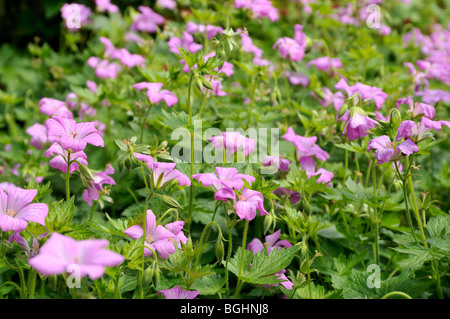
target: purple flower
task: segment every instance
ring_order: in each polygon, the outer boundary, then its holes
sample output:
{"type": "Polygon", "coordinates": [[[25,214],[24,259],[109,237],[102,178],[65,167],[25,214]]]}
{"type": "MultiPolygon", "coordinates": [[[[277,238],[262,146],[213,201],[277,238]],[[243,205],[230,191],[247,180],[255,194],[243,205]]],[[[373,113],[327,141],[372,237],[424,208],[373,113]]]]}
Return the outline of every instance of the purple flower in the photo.
{"type": "Polygon", "coordinates": [[[341,78],[341,79],[335,86],[336,89],[345,90],[349,98],[350,97],[357,94],[365,101],[371,99],[375,102],[377,111],[379,110],[384,103],[388,96],[388,95],[379,88],[369,86],[358,82],[354,86],[349,86],[345,80],[345,79],[341,78]]]}
{"type": "Polygon", "coordinates": [[[182,248],[181,243],[186,243],[188,239],[184,234],[182,230],[184,226],[185,222],[183,221],[176,221],[165,225],[165,228],[170,231],[173,235],[174,236],[167,239],[172,243],[176,242],[178,246],[180,249],[182,248]]]}
{"type": "Polygon", "coordinates": [[[291,61],[301,61],[305,54],[306,43],[305,40],[305,36],[303,33],[303,26],[298,24],[294,26],[295,33],[294,38],[283,37],[278,39],[273,46],[273,50],[274,49],[278,48],[278,50],[285,60],[288,55],[291,61]]]}
{"type": "Polygon", "coordinates": [[[214,148],[218,149],[223,148],[230,154],[234,154],[239,150],[243,150],[245,157],[256,149],[256,141],[252,139],[246,137],[238,132],[222,132],[222,136],[214,136],[209,139],[213,144],[214,148]]]}
{"type": "Polygon", "coordinates": [[[273,47],[273,49],[277,49],[278,47],[278,50],[284,59],[286,59],[288,55],[291,61],[301,61],[305,55],[304,51],[304,47],[300,46],[295,40],[287,37],[282,37],[284,38],[279,38],[275,43],[273,47]]]}
{"type": "Polygon", "coordinates": [[[195,299],[200,293],[200,291],[187,291],[182,289],[178,286],[175,287],[170,289],[162,290],[160,290],[157,292],[163,295],[165,299],[195,299]]]}
{"type": "Polygon", "coordinates": [[[160,189],[165,187],[169,182],[173,180],[177,180],[180,187],[184,185],[190,186],[191,184],[190,179],[186,175],[175,169],[176,163],[153,162],[151,181],[152,187],[155,189],[160,189]]]}
{"type": "Polygon", "coordinates": [[[165,101],[167,106],[170,107],[177,103],[178,100],[174,93],[165,89],[161,90],[163,83],[158,83],[141,82],[133,85],[133,87],[139,91],[146,90],[146,93],[150,102],[156,104],[163,100],[165,101]]]}
{"type": "Polygon", "coordinates": [[[116,184],[113,178],[107,175],[114,174],[114,169],[109,163],[106,169],[103,173],[102,171],[92,173],[94,180],[91,182],[91,186],[84,191],[82,195],[83,200],[87,202],[92,207],[92,200],[99,200],[99,194],[103,189],[103,184],[115,185],[116,184]]]}
{"type": "Polygon", "coordinates": [[[237,195],[237,203],[236,200],[236,195],[232,188],[225,187],[218,190],[215,194],[215,200],[227,201],[228,199],[232,199],[235,203],[236,212],[240,219],[245,219],[249,221],[253,220],[256,216],[256,210],[260,211],[261,216],[265,214],[268,215],[268,212],[264,208],[264,199],[261,193],[257,191],[251,190],[244,187],[241,193],[241,195],[237,195]]]}
{"type": "Polygon", "coordinates": [[[82,278],[87,275],[93,280],[101,277],[105,271],[105,267],[113,267],[119,265],[124,261],[124,257],[117,253],[104,248],[109,245],[109,241],[104,239],[98,239],[77,241],[73,238],[56,233],[53,233],[46,243],[40,249],[37,255],[29,260],[29,264],[40,273],[46,276],[61,274],[67,272],[78,275],[82,278]]]}
{"type": "Polygon", "coordinates": [[[301,85],[305,87],[309,85],[310,80],[309,79],[305,74],[301,73],[297,73],[289,71],[285,71],[285,76],[288,77],[290,83],[293,85],[298,86],[296,85],[301,85]]]}
{"type": "Polygon", "coordinates": [[[154,160],[152,156],[139,153],[134,153],[134,156],[139,160],[145,162],[146,166],[151,170],[153,169],[153,166],[154,160]]]}
{"type": "Polygon", "coordinates": [[[253,18],[263,18],[267,17],[272,22],[279,20],[279,16],[278,9],[272,6],[272,1],[268,0],[235,0],[235,8],[247,8],[251,10],[253,18]]]}
{"type": "MultiPolygon", "coordinates": [[[[161,225],[156,225],[156,218],[152,210],[147,210],[147,219],[144,243],[144,256],[150,256],[153,254],[152,250],[159,253],[162,258],[167,258],[171,254],[175,253],[175,247],[173,243],[168,239],[176,237],[173,233],[161,225]]],[[[134,225],[123,232],[133,239],[137,240],[143,236],[144,232],[141,225],[134,225]]]]}
{"type": "Polygon", "coordinates": [[[197,24],[191,21],[189,21],[186,26],[186,31],[191,34],[193,34],[199,32],[203,34],[206,33],[207,37],[207,39],[211,39],[212,38],[223,31],[223,28],[221,27],[210,25],[205,25],[197,24]]]}
{"type": "Polygon", "coordinates": [[[441,130],[442,126],[446,126],[450,128],[450,122],[446,121],[434,121],[422,116],[420,124],[416,124],[415,122],[408,120],[402,122],[399,126],[396,138],[396,141],[399,141],[404,138],[409,138],[413,139],[418,142],[422,140],[427,132],[432,129],[438,131],[436,130],[441,130]]]}
{"type": "Polygon", "coordinates": [[[361,108],[357,107],[353,107],[349,112],[349,117],[344,128],[342,135],[347,134],[349,140],[356,140],[360,137],[365,137],[370,129],[375,128],[375,124],[379,125],[379,122],[371,119],[366,114],[361,108]]]}
{"type": "Polygon", "coordinates": [[[192,175],[192,178],[196,179],[200,182],[202,182],[203,186],[208,187],[213,186],[217,190],[222,188],[227,187],[238,190],[242,189],[244,186],[244,180],[250,184],[256,179],[252,176],[238,173],[238,171],[236,168],[228,167],[216,167],[217,176],[213,173],[203,173],[192,175]]]}
{"type": "Polygon", "coordinates": [[[118,74],[121,70],[122,68],[118,63],[112,62],[95,57],[90,57],[87,62],[90,67],[95,68],[95,75],[99,77],[104,79],[111,78],[116,78],[118,74]]]}
{"type": "Polygon", "coordinates": [[[73,118],[73,114],[72,113],[67,107],[65,103],[66,102],[61,101],[51,98],[42,98],[38,103],[39,108],[40,106],[40,112],[49,116],[54,116],[52,115],[68,118],[73,118]]]}
{"type": "Polygon", "coordinates": [[[158,30],[158,25],[164,24],[165,20],[162,16],[156,13],[148,7],[144,6],[139,6],[138,8],[141,13],[136,16],[130,28],[131,31],[142,31],[150,33],[154,33],[158,30]]]}
{"type": "Polygon", "coordinates": [[[25,190],[15,186],[9,186],[4,190],[0,190],[0,228],[5,232],[9,231],[20,232],[26,229],[28,222],[35,222],[45,226],[45,219],[48,214],[48,205],[41,203],[36,203],[30,204],[37,194],[37,189],[29,189],[25,190]]]}
{"type": "Polygon", "coordinates": [[[280,196],[285,196],[289,199],[291,204],[295,205],[296,204],[300,201],[302,197],[300,193],[296,191],[294,191],[288,188],[282,187],[278,187],[277,189],[273,191],[274,194],[280,196]]]}
{"type": "Polygon", "coordinates": [[[91,13],[91,9],[81,4],[73,3],[70,4],[66,3],[60,8],[62,18],[65,20],[65,24],[66,28],[72,31],[77,30],[86,25],[90,22],[89,18],[91,13]]]}
{"type": "MultiPolygon", "coordinates": [[[[50,160],[49,165],[54,168],[58,169],[64,173],[67,172],[68,162],[67,164],[69,151],[63,149],[59,144],[55,142],[47,149],[45,153],[44,152],[45,157],[56,156],[50,160]]],[[[78,152],[70,153],[70,159],[72,163],[70,164],[69,173],[73,173],[74,171],[79,169],[79,165],[74,160],[78,162],[83,165],[88,165],[87,159],[87,155],[82,151],[78,152]]]]}
{"type": "Polygon", "coordinates": [[[278,169],[282,171],[288,171],[289,169],[290,161],[286,159],[281,156],[268,156],[263,159],[262,164],[264,166],[274,166],[278,169]]]}
{"type": "Polygon", "coordinates": [[[176,1],[174,0],[157,0],[157,6],[159,6],[163,8],[168,8],[166,9],[173,10],[176,6],[176,1]]]}
{"type": "Polygon", "coordinates": [[[257,58],[261,58],[262,56],[263,50],[254,45],[251,38],[247,34],[243,33],[240,34],[241,38],[241,47],[242,51],[246,52],[251,53],[257,58]]]}
{"type": "Polygon", "coordinates": [[[312,64],[313,65],[318,69],[326,72],[333,68],[335,69],[343,67],[342,63],[339,58],[331,58],[327,56],[323,57],[321,57],[310,61],[305,65],[309,68],[312,64]]]}
{"type": "Polygon", "coordinates": [[[145,67],[145,58],[140,55],[136,54],[131,54],[127,49],[123,48],[117,50],[113,53],[112,58],[119,59],[122,64],[129,68],[131,68],[137,66],[145,67]]]}
{"type": "Polygon", "coordinates": [[[58,142],[64,150],[70,150],[73,152],[78,152],[83,151],[88,143],[97,146],[103,147],[104,143],[102,137],[99,135],[94,122],[88,122],[76,123],[74,120],[57,117],[53,117],[46,121],[46,126],[49,140],[52,141],[58,142]]]}
{"type": "Polygon", "coordinates": [[[281,230],[279,230],[274,233],[270,235],[265,236],[265,241],[263,244],[258,238],[254,238],[247,246],[247,249],[250,250],[255,254],[261,251],[266,247],[267,247],[267,251],[269,255],[273,249],[277,249],[280,250],[284,247],[287,248],[292,247],[292,244],[287,240],[279,240],[281,234],[281,230]]]}
{"type": "Polygon", "coordinates": [[[308,156],[304,156],[299,159],[299,161],[301,166],[305,171],[307,175],[308,179],[312,176],[315,176],[320,175],[318,179],[317,178],[316,183],[321,183],[330,185],[331,180],[333,179],[334,175],[333,173],[321,168],[316,171],[315,168],[315,164],[312,157],[308,156]]]}
{"type": "Polygon", "coordinates": [[[30,135],[31,135],[30,145],[34,146],[38,149],[42,149],[43,148],[43,144],[45,144],[48,142],[47,135],[47,131],[46,126],[38,123],[35,123],[35,124],[26,129],[26,133],[30,135]]]}
{"type": "Polygon", "coordinates": [[[377,160],[377,164],[387,163],[392,160],[398,160],[401,154],[408,155],[419,152],[419,148],[417,146],[412,140],[408,138],[396,147],[396,142],[392,142],[388,136],[384,135],[373,139],[369,142],[368,147],[366,151],[370,151],[371,149],[375,149],[374,156],[377,160]]]}
{"type": "Polygon", "coordinates": [[[322,149],[321,147],[316,144],[317,138],[316,136],[312,137],[304,137],[296,134],[290,126],[285,134],[281,137],[285,140],[293,143],[296,149],[297,158],[299,159],[305,156],[314,156],[320,160],[325,161],[329,158],[329,154],[322,149]]]}
{"type": "Polygon", "coordinates": [[[180,54],[179,49],[180,48],[187,50],[192,53],[194,53],[200,50],[203,46],[194,42],[194,38],[193,37],[189,32],[185,31],[183,33],[181,38],[176,37],[172,37],[168,42],[169,47],[169,51],[176,54],[180,54]]]}
{"type": "Polygon", "coordinates": [[[442,91],[444,90],[438,90],[426,89],[422,91],[417,91],[415,95],[418,96],[422,96],[422,98],[423,102],[431,104],[435,104],[439,102],[440,101],[446,102],[450,102],[450,92],[442,91]]]}
{"type": "Polygon", "coordinates": [[[119,11],[119,9],[117,5],[111,4],[110,0],[95,0],[96,4],[96,7],[98,11],[103,12],[108,11],[106,12],[115,13],[119,11]]]}

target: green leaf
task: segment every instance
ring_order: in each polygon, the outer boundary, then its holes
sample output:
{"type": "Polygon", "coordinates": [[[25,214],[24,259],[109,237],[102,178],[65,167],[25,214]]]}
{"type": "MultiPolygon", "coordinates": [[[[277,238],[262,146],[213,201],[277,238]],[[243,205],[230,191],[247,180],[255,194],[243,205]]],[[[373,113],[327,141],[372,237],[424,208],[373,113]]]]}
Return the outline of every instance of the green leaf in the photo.
{"type": "Polygon", "coordinates": [[[245,250],[241,277],[239,277],[239,272],[241,261],[242,248],[238,249],[234,256],[229,262],[229,270],[237,276],[244,282],[256,284],[273,284],[281,282],[274,274],[285,268],[290,264],[299,248],[297,245],[289,248],[279,250],[275,249],[270,252],[270,254],[267,253],[267,248],[265,248],[256,254],[247,250],[245,250]]]}
{"type": "Polygon", "coordinates": [[[199,290],[201,295],[214,295],[220,292],[221,292],[222,288],[225,284],[226,282],[225,278],[223,278],[219,275],[215,273],[196,279],[191,287],[193,291],[194,290],[199,290]]]}

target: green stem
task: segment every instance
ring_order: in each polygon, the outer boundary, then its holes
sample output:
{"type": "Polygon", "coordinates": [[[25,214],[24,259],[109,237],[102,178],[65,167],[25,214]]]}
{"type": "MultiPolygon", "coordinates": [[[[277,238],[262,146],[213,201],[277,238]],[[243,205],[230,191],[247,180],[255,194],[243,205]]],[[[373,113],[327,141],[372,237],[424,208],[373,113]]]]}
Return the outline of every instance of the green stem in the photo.
{"type": "Polygon", "coordinates": [[[90,214],[89,221],[92,221],[94,217],[95,211],[97,205],[97,201],[93,201],[93,202],[90,214]]]}
{"type": "Polygon", "coordinates": [[[232,251],[232,226],[229,221],[229,217],[227,212],[226,209],[226,204],[224,201],[223,207],[227,225],[228,229],[228,233],[229,237],[228,242],[228,248],[226,261],[225,268],[225,278],[227,294],[227,299],[231,298],[230,297],[229,280],[229,275],[228,266],[232,251]]]}
{"type": "Polygon", "coordinates": [[[34,269],[30,269],[28,287],[28,299],[34,299],[34,295],[36,284],[37,273],[34,269]]]}
{"type": "Polygon", "coordinates": [[[142,250],[142,268],[139,277],[139,272],[138,275],[138,282],[140,297],[142,299],[144,299],[144,293],[143,282],[143,277],[145,270],[145,247],[147,218],[147,214],[148,204],[150,200],[154,194],[154,190],[152,190],[150,194],[147,196],[144,213],[143,232],[143,238],[144,240],[142,250]]]}
{"type": "Polygon", "coordinates": [[[67,168],[65,176],[66,192],[66,200],[69,201],[70,199],[70,171],[71,159],[70,161],[71,154],[72,153],[68,152],[67,164],[67,168]]]}
{"type": "MultiPolygon", "coordinates": [[[[412,178],[412,174],[408,174],[407,178],[409,186],[409,190],[411,194],[413,205],[413,211],[418,224],[421,235],[423,242],[423,243],[427,248],[427,244],[425,241],[426,237],[425,236],[421,219],[418,209],[413,184],[412,178]]],[[[405,157],[405,162],[406,166],[409,166],[409,162],[408,157],[405,157]]]]}
{"type": "Polygon", "coordinates": [[[247,125],[246,129],[247,128],[250,126],[251,122],[253,109],[254,103],[255,94],[258,81],[258,77],[257,77],[253,79],[254,84],[252,88],[251,103],[250,101],[249,113],[247,125]]]}
{"type": "Polygon", "coordinates": [[[240,291],[243,285],[242,280],[240,279],[242,274],[246,247],[246,242],[248,230],[249,221],[247,219],[245,222],[243,238],[241,252],[241,257],[239,271],[238,280],[235,293],[235,299],[238,299],[240,291]]]}
{"type": "Polygon", "coordinates": [[[150,106],[149,106],[141,124],[140,133],[140,139],[138,139],[142,142],[143,142],[143,138],[144,128],[147,121],[147,118],[153,105],[154,104],[150,104],[150,106]]]}

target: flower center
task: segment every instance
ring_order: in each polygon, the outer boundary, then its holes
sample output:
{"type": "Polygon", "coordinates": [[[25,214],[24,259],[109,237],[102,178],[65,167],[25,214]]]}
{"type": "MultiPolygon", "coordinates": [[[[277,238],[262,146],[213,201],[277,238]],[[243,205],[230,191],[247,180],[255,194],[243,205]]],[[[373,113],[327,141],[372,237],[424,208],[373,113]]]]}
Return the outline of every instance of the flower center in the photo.
{"type": "Polygon", "coordinates": [[[169,237],[168,240],[172,243],[175,241],[173,237],[169,237]]]}
{"type": "Polygon", "coordinates": [[[151,235],[147,235],[146,238],[146,242],[148,243],[152,243],[154,241],[154,237],[151,235]]]}
{"type": "Polygon", "coordinates": [[[265,247],[269,247],[270,245],[270,243],[266,242],[264,244],[265,247]]]}
{"type": "Polygon", "coordinates": [[[390,144],[389,142],[389,147],[392,148],[394,147],[396,143],[395,142],[391,142],[390,144]]]}
{"type": "Polygon", "coordinates": [[[15,211],[11,209],[7,209],[7,210],[6,214],[12,217],[13,217],[17,214],[16,213],[15,211]]]}
{"type": "Polygon", "coordinates": [[[74,139],[75,138],[76,138],[78,134],[79,133],[75,131],[72,133],[74,139]]]}
{"type": "Polygon", "coordinates": [[[238,195],[239,202],[240,201],[245,201],[245,197],[241,195],[238,195]]]}

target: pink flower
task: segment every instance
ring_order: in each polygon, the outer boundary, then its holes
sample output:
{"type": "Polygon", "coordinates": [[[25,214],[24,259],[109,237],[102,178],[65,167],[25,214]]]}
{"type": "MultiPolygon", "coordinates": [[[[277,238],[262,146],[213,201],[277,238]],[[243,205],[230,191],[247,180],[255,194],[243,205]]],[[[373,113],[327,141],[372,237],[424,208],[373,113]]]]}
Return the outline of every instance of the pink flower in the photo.
{"type": "Polygon", "coordinates": [[[224,148],[230,154],[236,153],[239,150],[243,150],[245,157],[256,149],[256,141],[252,139],[246,137],[242,135],[238,132],[222,132],[222,136],[215,136],[211,137],[210,141],[216,149],[224,148]]]}
{"type": "Polygon", "coordinates": [[[89,18],[91,13],[91,9],[81,4],[73,3],[70,4],[66,3],[60,8],[62,18],[65,20],[65,24],[66,28],[72,31],[75,31],[86,25],[90,22],[89,18]]]}
{"type": "Polygon", "coordinates": [[[404,121],[400,124],[398,128],[398,132],[396,137],[396,141],[399,141],[404,138],[412,138],[418,142],[424,139],[426,133],[431,129],[436,130],[441,130],[442,126],[446,126],[450,128],[450,122],[446,121],[434,121],[423,116],[419,125],[414,122],[409,120],[404,121]]]}
{"type": "Polygon", "coordinates": [[[95,0],[97,8],[97,10],[101,12],[105,12],[106,11],[111,13],[115,13],[119,11],[119,8],[115,5],[110,3],[110,0],[95,0]]]}
{"type": "Polygon", "coordinates": [[[254,45],[251,38],[247,34],[243,33],[240,34],[241,38],[241,47],[242,51],[246,52],[251,53],[257,58],[261,58],[262,56],[263,50],[254,45]]]}
{"type": "Polygon", "coordinates": [[[272,49],[277,49],[278,47],[278,50],[284,59],[286,59],[288,55],[291,61],[296,61],[298,62],[302,60],[305,54],[304,51],[304,47],[300,46],[295,40],[287,37],[285,37],[278,39],[275,43],[272,49]]]}
{"type": "Polygon", "coordinates": [[[39,108],[40,106],[40,112],[49,116],[54,116],[52,115],[68,118],[73,118],[73,114],[72,113],[67,107],[65,103],[66,102],[61,101],[51,98],[42,98],[38,103],[39,108]]]}
{"type": "Polygon", "coordinates": [[[318,179],[317,178],[316,183],[321,183],[330,185],[331,180],[333,179],[334,175],[333,173],[321,168],[316,171],[315,168],[315,164],[312,157],[308,156],[304,156],[299,159],[299,161],[301,166],[305,171],[307,175],[308,179],[313,176],[315,176],[320,175],[318,179]]]}
{"type": "Polygon", "coordinates": [[[174,236],[167,239],[172,243],[176,242],[178,246],[178,248],[182,249],[181,243],[186,243],[188,239],[184,234],[182,230],[184,226],[185,222],[183,221],[176,221],[165,225],[165,228],[171,232],[174,236]]]}
{"type": "Polygon", "coordinates": [[[90,57],[87,62],[90,67],[95,68],[95,75],[101,78],[107,79],[108,78],[116,78],[118,74],[121,70],[122,68],[119,64],[115,62],[111,62],[107,60],[103,60],[96,57],[90,57]]]}
{"type": "Polygon", "coordinates": [[[320,160],[325,161],[329,158],[329,154],[322,149],[321,147],[316,144],[317,138],[316,136],[312,137],[304,137],[296,134],[290,126],[282,138],[287,141],[293,143],[296,149],[297,158],[299,159],[305,156],[314,156],[320,160]]]}
{"type": "Polygon", "coordinates": [[[309,66],[313,65],[318,69],[326,72],[333,68],[335,69],[343,67],[342,63],[339,58],[331,58],[327,56],[323,57],[322,57],[309,61],[306,65],[306,67],[311,67],[309,66]]]}
{"type": "Polygon", "coordinates": [[[180,187],[185,185],[190,186],[191,184],[190,179],[186,175],[175,169],[176,163],[153,162],[151,182],[153,189],[159,189],[164,188],[167,184],[173,180],[177,180],[180,187]]]}
{"type": "MultiPolygon", "coordinates": [[[[144,256],[150,256],[153,254],[152,250],[159,253],[162,258],[167,258],[171,254],[175,253],[175,247],[172,241],[168,239],[176,237],[171,231],[160,225],[156,225],[156,218],[152,210],[147,210],[147,219],[145,235],[144,248],[144,256]]],[[[125,230],[124,233],[133,239],[137,240],[143,236],[144,232],[141,225],[135,225],[125,230]]]]}
{"type": "Polygon", "coordinates": [[[256,179],[252,176],[238,173],[238,171],[236,168],[228,167],[216,167],[217,176],[213,173],[203,173],[192,175],[192,178],[196,179],[204,185],[202,186],[208,187],[213,186],[217,190],[222,188],[227,187],[238,190],[242,189],[244,186],[244,180],[250,184],[256,179]]]}
{"type": "Polygon", "coordinates": [[[130,28],[131,31],[142,31],[150,33],[154,33],[158,30],[158,25],[164,24],[165,20],[162,16],[156,13],[148,7],[144,6],[139,6],[138,8],[141,13],[136,16],[130,28]]]}
{"type": "Polygon", "coordinates": [[[363,137],[367,135],[370,129],[375,128],[375,124],[380,125],[377,121],[370,119],[363,110],[357,107],[353,107],[351,111],[346,111],[350,113],[350,114],[343,131],[342,135],[347,134],[349,140],[356,140],[360,137],[363,137]]]}
{"type": "Polygon", "coordinates": [[[154,160],[152,156],[139,153],[134,153],[135,158],[146,163],[146,165],[151,171],[153,168],[153,166],[154,160]]]}
{"type": "Polygon", "coordinates": [[[228,199],[232,199],[235,203],[236,212],[240,219],[245,219],[249,221],[253,220],[256,216],[256,210],[260,211],[261,216],[265,214],[268,215],[268,212],[264,208],[264,199],[261,193],[257,191],[251,190],[244,187],[241,194],[237,196],[237,203],[236,200],[236,195],[232,188],[225,187],[218,190],[215,194],[215,200],[227,201],[228,199]]]}
{"type": "Polygon", "coordinates": [[[309,80],[308,76],[302,73],[297,73],[290,71],[285,71],[285,76],[287,76],[291,84],[297,86],[297,85],[301,85],[305,87],[309,85],[310,80],[309,80]]]}
{"type": "Polygon", "coordinates": [[[34,146],[38,149],[42,149],[43,148],[43,144],[45,144],[48,142],[47,135],[47,131],[46,126],[38,123],[35,123],[35,124],[26,129],[26,133],[30,135],[31,135],[30,145],[34,146]]]}
{"type": "Polygon", "coordinates": [[[371,99],[375,102],[377,111],[379,110],[384,103],[388,96],[388,95],[379,88],[369,86],[358,82],[354,86],[349,86],[345,80],[342,78],[335,86],[336,89],[345,90],[349,98],[350,97],[357,94],[360,95],[364,102],[365,101],[371,99]]]}
{"type": "Polygon", "coordinates": [[[57,117],[53,117],[46,121],[46,126],[49,140],[52,141],[58,142],[64,150],[70,150],[73,152],[83,151],[88,143],[97,146],[103,147],[104,143],[102,137],[99,135],[94,122],[88,122],[76,123],[74,120],[57,117]]]}
{"type": "Polygon", "coordinates": [[[270,235],[265,236],[265,241],[263,244],[258,238],[254,238],[247,246],[247,249],[252,251],[255,254],[261,251],[266,247],[267,247],[268,255],[273,249],[277,249],[280,250],[284,247],[287,248],[292,247],[292,244],[287,240],[279,240],[281,234],[281,230],[279,230],[274,233],[270,235]]]}
{"type": "Polygon", "coordinates": [[[92,173],[94,179],[91,183],[91,187],[89,187],[83,192],[82,196],[83,200],[87,202],[92,207],[92,201],[99,200],[99,194],[103,189],[103,184],[115,185],[116,184],[113,178],[107,175],[114,175],[114,168],[108,163],[107,169],[103,172],[101,171],[92,173]]]}
{"type": "Polygon", "coordinates": [[[205,25],[197,24],[191,21],[189,21],[186,26],[186,31],[191,34],[197,33],[198,32],[204,34],[205,32],[207,36],[207,40],[212,38],[223,31],[223,28],[221,27],[210,25],[205,25]]]}
{"type": "Polygon", "coordinates": [[[272,1],[268,0],[235,0],[235,8],[246,8],[250,9],[254,18],[263,18],[267,17],[272,22],[279,20],[279,16],[278,9],[272,6],[272,1]]]}
{"type": "Polygon", "coordinates": [[[29,264],[40,273],[46,276],[61,274],[67,272],[72,272],[81,278],[87,275],[93,280],[101,277],[105,271],[105,267],[113,267],[119,265],[124,261],[124,257],[117,253],[104,248],[109,244],[109,240],[99,239],[77,241],[73,238],[56,233],[53,233],[46,243],[40,249],[38,254],[29,260],[29,264]]]}
{"type": "Polygon", "coordinates": [[[385,135],[382,136],[378,137],[371,140],[368,145],[367,151],[370,151],[371,149],[375,149],[374,156],[377,160],[377,164],[387,163],[392,160],[397,160],[402,154],[407,155],[419,152],[419,148],[417,146],[412,140],[408,138],[403,142],[400,145],[396,146],[396,143],[391,141],[389,137],[385,135]]]}
{"type": "Polygon", "coordinates": [[[119,59],[121,63],[129,68],[131,68],[135,66],[140,66],[145,67],[145,58],[140,55],[136,54],[131,54],[127,49],[123,48],[115,51],[115,52],[112,56],[113,58],[118,59],[119,59]]]}
{"type": "Polygon", "coordinates": [[[296,191],[294,191],[288,188],[282,187],[278,187],[277,189],[273,191],[274,194],[280,196],[285,196],[289,199],[291,204],[295,205],[296,204],[300,201],[302,197],[300,193],[296,191]]]}
{"type": "Polygon", "coordinates": [[[48,205],[41,203],[36,203],[30,204],[37,194],[37,189],[29,189],[25,190],[15,186],[9,186],[4,190],[0,190],[0,227],[3,232],[13,231],[18,233],[26,229],[28,222],[35,222],[45,226],[45,219],[48,214],[48,205]]]}
{"type": "Polygon", "coordinates": [[[157,6],[159,6],[163,8],[168,8],[166,9],[173,10],[176,6],[176,1],[174,0],[157,0],[157,6]]]}
{"type": "MultiPolygon", "coordinates": [[[[64,173],[67,172],[68,162],[67,164],[69,153],[67,150],[63,150],[63,148],[58,143],[54,143],[44,152],[45,157],[56,156],[50,160],[49,165],[54,168],[59,170],[64,173]]],[[[79,169],[79,165],[74,160],[84,165],[88,165],[87,159],[87,155],[82,151],[78,152],[70,153],[70,159],[72,163],[70,164],[69,173],[73,173],[74,171],[79,169]]]]}
{"type": "Polygon", "coordinates": [[[303,26],[297,24],[294,27],[295,33],[294,38],[283,37],[278,39],[273,46],[273,50],[274,49],[278,48],[278,50],[285,60],[289,54],[290,61],[301,61],[305,54],[306,43],[305,40],[305,36],[302,31],[303,26]]]}
{"type": "Polygon", "coordinates": [[[167,106],[170,107],[177,103],[178,100],[174,93],[165,89],[161,91],[163,84],[161,83],[140,82],[132,86],[139,91],[145,90],[150,102],[156,104],[163,100],[165,101],[167,106]]]}
{"type": "Polygon", "coordinates": [[[175,53],[176,54],[180,54],[179,49],[180,48],[187,50],[192,53],[194,53],[200,50],[203,46],[194,42],[194,39],[192,35],[186,31],[184,31],[181,38],[176,37],[172,37],[168,42],[169,48],[169,52],[175,53]]]}
{"type": "Polygon", "coordinates": [[[200,293],[200,291],[187,291],[182,289],[178,286],[175,287],[170,289],[162,290],[160,290],[157,292],[163,295],[165,299],[195,299],[200,293]]]}
{"type": "Polygon", "coordinates": [[[262,164],[264,166],[274,166],[278,169],[282,171],[288,171],[289,169],[290,161],[286,159],[281,156],[268,156],[263,159],[262,164]]]}

